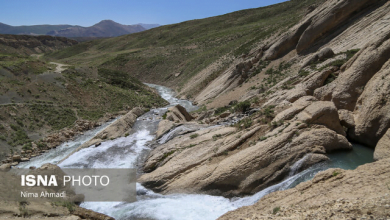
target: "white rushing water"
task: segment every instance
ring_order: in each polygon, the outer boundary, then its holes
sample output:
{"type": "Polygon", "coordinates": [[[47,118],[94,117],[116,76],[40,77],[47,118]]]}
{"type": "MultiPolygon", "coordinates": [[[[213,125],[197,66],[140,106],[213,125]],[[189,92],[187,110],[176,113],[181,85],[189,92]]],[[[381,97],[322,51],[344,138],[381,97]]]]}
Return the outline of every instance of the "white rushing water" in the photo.
{"type": "Polygon", "coordinates": [[[39,167],[46,163],[56,164],[76,149],[84,143],[91,139],[97,134],[108,126],[116,120],[111,120],[111,121],[104,123],[100,126],[91,130],[84,132],[84,134],[77,137],[73,140],[68,141],[63,143],[56,148],[52,149],[45,153],[31,159],[30,161],[21,163],[16,167],[21,168],[28,168],[32,166],[39,167]]]}
{"type": "MultiPolygon", "coordinates": [[[[132,203],[112,202],[86,202],[81,204],[82,207],[106,214],[117,219],[146,219],[169,220],[212,220],[216,219],[225,213],[243,206],[252,205],[264,196],[274,191],[287,189],[292,187],[302,181],[312,178],[315,173],[333,166],[332,163],[324,163],[318,164],[300,173],[296,174],[306,157],[304,157],[292,166],[289,177],[280,183],[267,188],[251,196],[240,198],[229,199],[219,196],[187,194],[161,195],[145,188],[141,185],[137,183],[137,201],[132,203]]],[[[155,137],[155,132],[160,118],[166,112],[167,107],[152,110],[138,118],[132,129],[133,132],[128,136],[104,142],[98,147],[93,146],[81,150],[68,158],[58,165],[61,167],[74,168],[136,168],[141,156],[150,151],[150,143],[155,137]]],[[[48,162],[57,163],[68,154],[73,151],[75,145],[79,146],[84,142],[90,139],[92,135],[99,131],[91,131],[92,133],[76,139],[77,144],[66,144],[39,157],[33,159],[28,163],[22,163],[19,167],[39,166],[48,162]]],[[[149,84],[148,85],[157,89],[161,96],[168,101],[172,105],[180,104],[190,111],[194,110],[198,107],[192,105],[189,101],[176,99],[172,90],[166,87],[149,84]]],[[[172,134],[168,133],[159,140],[163,142],[168,141],[172,134]]]]}

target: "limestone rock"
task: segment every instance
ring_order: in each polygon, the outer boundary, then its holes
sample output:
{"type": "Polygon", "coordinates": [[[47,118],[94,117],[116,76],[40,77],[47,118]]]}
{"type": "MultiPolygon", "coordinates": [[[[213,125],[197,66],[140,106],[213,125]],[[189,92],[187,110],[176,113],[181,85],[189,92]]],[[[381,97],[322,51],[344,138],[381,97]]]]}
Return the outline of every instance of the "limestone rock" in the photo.
{"type": "Polygon", "coordinates": [[[377,41],[369,44],[358,52],[346,65],[346,69],[344,72],[340,73],[337,79],[323,87],[319,88],[314,91],[314,96],[320,100],[333,101],[338,109],[345,109],[353,112],[359,97],[365,89],[365,87],[368,82],[382,67],[390,58],[390,30],[386,30],[388,31],[378,34],[382,37],[377,41]]]}
{"type": "Polygon", "coordinates": [[[312,96],[315,90],[316,89],[322,86],[329,75],[335,71],[335,69],[333,68],[328,68],[320,72],[314,72],[307,76],[298,84],[292,89],[291,90],[287,90],[279,91],[273,94],[268,101],[264,105],[264,106],[269,105],[277,105],[286,100],[289,102],[294,102],[300,98],[304,96],[312,96]]]}
{"type": "Polygon", "coordinates": [[[283,111],[276,115],[272,122],[277,122],[285,120],[289,120],[291,119],[300,112],[308,106],[314,101],[318,101],[315,97],[311,96],[304,96],[302,97],[293,103],[291,107],[283,111]]]}
{"type": "MultiPolygon", "coordinates": [[[[351,149],[351,145],[344,136],[340,135],[335,132],[324,127],[304,129],[300,133],[301,123],[290,123],[267,134],[266,140],[258,142],[238,151],[233,151],[259,131],[268,128],[268,125],[256,127],[248,131],[244,130],[233,135],[229,134],[233,128],[225,127],[210,128],[198,131],[198,137],[194,139],[189,138],[190,134],[178,138],[159,146],[151,152],[150,157],[146,160],[144,168],[145,173],[137,180],[145,186],[164,193],[205,193],[228,196],[234,196],[254,193],[268,186],[276,183],[289,174],[292,165],[309,153],[317,154],[342,149],[351,149]]],[[[326,160],[328,158],[316,155],[306,161],[307,166],[320,161],[326,160]]]]}
{"type": "Polygon", "coordinates": [[[13,155],[12,158],[13,161],[19,161],[17,162],[21,161],[21,156],[19,155],[13,155]]]}
{"type": "Polygon", "coordinates": [[[355,123],[353,113],[347,110],[341,109],[342,110],[338,110],[339,117],[341,125],[347,128],[351,128],[355,127],[355,123]]]}
{"type": "Polygon", "coordinates": [[[158,128],[156,132],[156,139],[158,139],[163,135],[170,130],[175,127],[175,124],[172,122],[168,120],[161,120],[158,125],[158,128]]]}
{"type": "Polygon", "coordinates": [[[340,122],[337,110],[335,106],[332,102],[322,101],[317,101],[319,102],[314,102],[303,110],[302,112],[297,115],[298,119],[298,120],[303,121],[310,124],[318,124],[323,125],[330,129],[335,131],[339,134],[343,135],[344,136],[346,135],[344,130],[340,123],[340,122]]]}
{"type": "Polygon", "coordinates": [[[186,122],[190,121],[194,118],[186,111],[186,109],[180,105],[176,105],[176,106],[169,108],[167,114],[167,119],[171,121],[175,121],[186,122]]]}
{"type": "Polygon", "coordinates": [[[21,162],[25,162],[31,160],[28,158],[21,158],[21,162]]]}
{"type": "Polygon", "coordinates": [[[303,33],[306,29],[311,23],[311,19],[307,19],[291,28],[288,33],[287,33],[283,36],[270,47],[265,53],[263,58],[266,60],[272,60],[278,58],[283,55],[294,49],[299,41],[300,38],[303,33]]]}
{"type": "Polygon", "coordinates": [[[390,129],[388,129],[386,133],[384,135],[379,141],[375,148],[374,157],[375,160],[379,160],[387,158],[390,158],[390,129]]]}
{"type": "Polygon", "coordinates": [[[0,171],[9,171],[7,170],[11,169],[11,164],[10,163],[7,163],[0,165],[0,171]]]}
{"type": "Polygon", "coordinates": [[[219,218],[219,220],[242,219],[346,219],[359,219],[363,218],[372,219],[387,219],[389,214],[388,210],[390,197],[388,186],[388,181],[390,178],[390,159],[384,159],[376,162],[360,166],[354,170],[331,169],[318,173],[312,180],[302,183],[291,189],[271,193],[265,196],[253,205],[243,207],[227,213],[219,218]],[[273,210],[279,206],[279,210],[275,216],[273,210]]]}
{"type": "Polygon", "coordinates": [[[301,68],[303,68],[311,64],[312,63],[319,61],[323,61],[328,58],[330,58],[334,56],[334,53],[332,49],[330,48],[323,48],[323,49],[313,55],[307,59],[306,60],[302,66],[301,68]]]}
{"type": "Polygon", "coordinates": [[[371,4],[378,2],[380,0],[349,0],[341,1],[335,0],[331,0],[325,2],[320,8],[319,6],[320,11],[315,10],[313,11],[318,13],[311,19],[311,23],[305,30],[300,37],[299,41],[296,46],[297,52],[299,53],[308,48],[318,39],[328,32],[332,29],[339,25],[346,20],[350,18],[351,14],[364,8],[371,4]]]}
{"type": "MultiPolygon", "coordinates": [[[[381,137],[382,137],[390,126],[390,97],[389,93],[390,89],[390,61],[387,62],[378,73],[376,73],[366,85],[362,94],[357,101],[357,103],[354,112],[354,116],[356,126],[352,129],[349,130],[349,134],[352,140],[368,145],[374,148],[381,137]]],[[[390,48],[390,38],[389,40],[389,50],[390,48]]]]}

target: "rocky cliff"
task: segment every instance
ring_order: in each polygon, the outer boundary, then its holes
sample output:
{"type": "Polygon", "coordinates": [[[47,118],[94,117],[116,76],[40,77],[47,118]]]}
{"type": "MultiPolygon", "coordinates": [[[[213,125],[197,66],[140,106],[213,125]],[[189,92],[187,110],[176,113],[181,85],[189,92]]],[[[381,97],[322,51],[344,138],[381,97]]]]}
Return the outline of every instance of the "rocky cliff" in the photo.
{"type": "Polygon", "coordinates": [[[238,123],[233,126],[210,127],[176,137],[153,150],[144,165],[145,174],[138,180],[146,186],[163,193],[205,193],[231,197],[251,194],[279,182],[288,176],[294,163],[303,160],[300,170],[327,159],[326,152],[352,149],[352,141],[374,148],[377,162],[360,167],[353,171],[329,170],[319,174],[312,180],[288,191],[273,193],[262,199],[252,207],[245,207],[226,215],[221,219],[263,219],[274,218],[311,219],[355,217],[365,215],[377,218],[388,218],[388,187],[386,182],[390,171],[387,160],[389,156],[388,131],[390,124],[389,68],[390,64],[390,1],[348,0],[331,0],[317,6],[313,6],[302,20],[277,38],[271,38],[263,41],[247,55],[234,60],[220,76],[213,80],[195,97],[195,101],[208,107],[220,107],[199,114],[196,120],[200,123],[214,124],[237,119],[238,123]],[[260,72],[257,76],[253,76],[256,71],[260,72]]]}

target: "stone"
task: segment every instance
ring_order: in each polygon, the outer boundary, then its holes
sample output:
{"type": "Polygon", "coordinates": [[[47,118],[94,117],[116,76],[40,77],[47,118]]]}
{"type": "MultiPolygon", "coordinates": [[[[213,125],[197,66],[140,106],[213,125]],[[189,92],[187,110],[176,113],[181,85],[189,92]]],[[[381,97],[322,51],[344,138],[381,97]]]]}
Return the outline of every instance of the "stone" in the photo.
{"type": "Polygon", "coordinates": [[[390,178],[390,159],[388,158],[375,162],[360,166],[354,170],[330,169],[320,172],[311,180],[302,183],[291,189],[273,192],[263,197],[253,205],[243,207],[229,212],[217,219],[219,220],[242,219],[387,219],[388,213],[386,205],[390,199],[388,184],[386,184],[390,178]],[[274,207],[280,207],[277,218],[273,213],[274,207]],[[362,212],[359,210],[366,210],[362,212]]]}
{"type": "Polygon", "coordinates": [[[297,52],[300,53],[314,44],[319,38],[324,36],[328,32],[332,29],[339,25],[343,22],[350,18],[353,13],[360,10],[369,5],[377,2],[380,0],[349,0],[341,1],[335,0],[331,0],[325,2],[322,6],[315,10],[310,14],[314,16],[310,20],[310,24],[304,31],[300,37],[296,47],[297,52]]]}
{"type": "Polygon", "coordinates": [[[339,74],[337,79],[323,87],[315,89],[313,94],[318,100],[333,101],[338,109],[345,109],[350,111],[354,111],[359,98],[366,89],[366,85],[375,74],[382,69],[385,64],[390,58],[390,40],[387,35],[390,35],[390,31],[379,33],[379,41],[369,43],[363,48],[343,66],[345,70],[339,74]]]}
{"type": "Polygon", "coordinates": [[[375,148],[374,155],[374,160],[379,160],[387,158],[390,158],[390,129],[387,130],[387,131],[379,141],[376,146],[375,148]]]}
{"type": "Polygon", "coordinates": [[[338,112],[335,106],[332,102],[324,101],[317,101],[319,102],[314,102],[303,110],[302,112],[297,115],[299,121],[302,121],[311,124],[316,124],[323,125],[332,130],[337,132],[337,133],[342,135],[345,136],[346,134],[343,128],[340,123],[338,112]]]}
{"type": "MultiPolygon", "coordinates": [[[[348,133],[352,140],[367,145],[371,147],[375,147],[379,141],[390,127],[390,97],[389,93],[390,89],[390,60],[383,65],[382,69],[373,76],[366,85],[363,92],[357,101],[354,111],[354,115],[355,127],[349,130],[348,133]]],[[[389,40],[389,50],[390,48],[390,38],[389,40]]]]}
{"type": "Polygon", "coordinates": [[[355,127],[355,123],[353,113],[347,110],[341,109],[342,110],[338,110],[339,117],[341,125],[347,128],[351,128],[355,127]]]}
{"type": "Polygon", "coordinates": [[[225,112],[223,113],[218,117],[222,119],[227,117],[231,115],[231,113],[229,112],[225,112]]]}
{"type": "Polygon", "coordinates": [[[167,114],[167,119],[172,120],[170,121],[175,121],[177,120],[185,122],[192,121],[190,120],[194,119],[186,110],[185,108],[180,105],[176,105],[176,106],[169,108],[167,114]]]}
{"type": "Polygon", "coordinates": [[[0,166],[0,171],[7,171],[11,169],[11,164],[10,163],[6,163],[1,165],[0,166]]]}
{"type": "Polygon", "coordinates": [[[21,160],[21,156],[19,155],[13,155],[12,158],[13,161],[20,161],[21,160]]]}
{"type": "Polygon", "coordinates": [[[167,132],[176,126],[175,123],[172,122],[168,120],[161,120],[158,125],[158,128],[156,132],[156,139],[158,139],[162,136],[167,132]]]}

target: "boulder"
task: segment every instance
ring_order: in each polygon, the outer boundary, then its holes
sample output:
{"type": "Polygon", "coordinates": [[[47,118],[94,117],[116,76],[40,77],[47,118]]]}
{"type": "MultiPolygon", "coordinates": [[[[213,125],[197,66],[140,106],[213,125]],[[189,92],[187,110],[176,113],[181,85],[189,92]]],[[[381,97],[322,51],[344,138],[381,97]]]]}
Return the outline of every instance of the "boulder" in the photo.
{"type": "MultiPolygon", "coordinates": [[[[390,97],[389,93],[390,89],[390,59],[382,68],[381,70],[372,77],[365,87],[363,92],[357,101],[354,113],[354,118],[356,126],[352,129],[349,130],[349,135],[352,140],[362,143],[371,147],[375,147],[377,143],[380,139],[390,127],[390,97]]],[[[389,49],[390,47],[390,39],[389,41],[389,49]]]]}
{"type": "Polygon", "coordinates": [[[223,113],[218,117],[222,119],[227,117],[231,115],[231,113],[229,112],[225,112],[223,113]]]}
{"type": "Polygon", "coordinates": [[[350,111],[354,110],[359,97],[366,88],[366,85],[375,74],[382,69],[384,65],[390,58],[390,30],[386,32],[378,33],[380,36],[378,41],[369,44],[362,49],[342,67],[346,70],[340,73],[337,79],[323,87],[319,88],[314,91],[314,95],[318,100],[333,101],[338,109],[345,109],[350,111]]]}
{"type": "Polygon", "coordinates": [[[1,165],[0,166],[0,171],[7,171],[11,169],[11,164],[10,163],[6,163],[1,165]]]}
{"type": "Polygon", "coordinates": [[[323,48],[323,49],[306,59],[301,67],[301,69],[311,64],[319,61],[323,61],[334,56],[334,53],[332,49],[330,48],[323,48]]]}
{"type": "Polygon", "coordinates": [[[314,101],[318,101],[315,97],[311,96],[303,96],[292,104],[290,108],[288,108],[285,110],[276,115],[272,122],[277,122],[291,119],[300,112],[308,106],[314,101]]]}
{"type": "Polygon", "coordinates": [[[167,132],[176,126],[175,123],[172,122],[168,120],[161,120],[158,125],[158,128],[156,132],[156,139],[158,139],[167,132]]]}
{"type": "Polygon", "coordinates": [[[187,122],[193,120],[191,119],[195,119],[186,111],[186,109],[180,105],[176,105],[176,106],[169,108],[167,114],[167,119],[171,121],[176,121],[187,122]]]}
{"type": "Polygon", "coordinates": [[[347,128],[351,128],[355,127],[355,123],[353,113],[347,110],[341,109],[342,110],[338,110],[339,117],[341,125],[347,128]]]}
{"type": "Polygon", "coordinates": [[[301,121],[305,122],[309,124],[316,124],[323,125],[332,130],[337,132],[337,133],[342,135],[345,136],[346,134],[343,128],[340,123],[338,112],[335,106],[332,102],[324,101],[317,101],[319,102],[314,102],[303,110],[302,112],[297,115],[299,121],[301,121]]]}
{"type": "Polygon", "coordinates": [[[21,161],[21,156],[19,155],[13,155],[12,158],[13,161],[19,161],[17,162],[21,161]]]}
{"type": "Polygon", "coordinates": [[[275,42],[270,47],[264,54],[263,59],[268,60],[273,60],[278,58],[284,55],[294,49],[299,41],[300,38],[303,33],[306,29],[311,23],[311,19],[310,18],[301,22],[293,27],[284,35],[275,42]]]}
{"type": "Polygon", "coordinates": [[[379,160],[387,158],[390,158],[390,129],[387,130],[387,131],[379,141],[376,146],[375,148],[374,157],[375,160],[379,160]]]}

